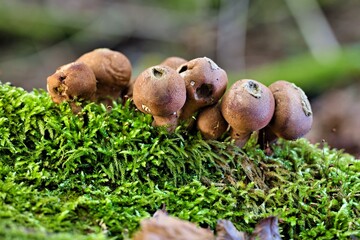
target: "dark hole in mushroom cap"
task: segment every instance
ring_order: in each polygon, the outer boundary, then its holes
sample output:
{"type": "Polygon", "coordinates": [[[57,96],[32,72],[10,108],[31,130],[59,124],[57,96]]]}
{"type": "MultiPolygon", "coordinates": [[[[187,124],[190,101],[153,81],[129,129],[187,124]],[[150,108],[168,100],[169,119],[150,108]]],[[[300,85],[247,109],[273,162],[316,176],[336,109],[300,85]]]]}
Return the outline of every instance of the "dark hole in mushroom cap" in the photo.
{"type": "Polygon", "coordinates": [[[198,88],[196,89],[196,93],[198,98],[207,98],[211,96],[213,92],[213,85],[209,84],[203,84],[198,88]]]}
{"type": "Polygon", "coordinates": [[[246,85],[245,88],[250,94],[256,98],[260,98],[261,96],[262,90],[261,92],[261,87],[256,82],[249,80],[246,85]]]}
{"type": "Polygon", "coordinates": [[[63,88],[61,87],[55,87],[54,90],[57,94],[62,95],[63,92],[63,88]]]}
{"type": "Polygon", "coordinates": [[[163,72],[155,68],[153,68],[152,71],[153,75],[157,78],[161,78],[163,74],[163,72]]]}
{"type": "Polygon", "coordinates": [[[185,65],[181,67],[178,72],[181,73],[187,70],[189,68],[187,67],[189,66],[185,65]]]}
{"type": "Polygon", "coordinates": [[[66,76],[59,76],[59,79],[61,82],[65,80],[66,78],[66,76]]]}

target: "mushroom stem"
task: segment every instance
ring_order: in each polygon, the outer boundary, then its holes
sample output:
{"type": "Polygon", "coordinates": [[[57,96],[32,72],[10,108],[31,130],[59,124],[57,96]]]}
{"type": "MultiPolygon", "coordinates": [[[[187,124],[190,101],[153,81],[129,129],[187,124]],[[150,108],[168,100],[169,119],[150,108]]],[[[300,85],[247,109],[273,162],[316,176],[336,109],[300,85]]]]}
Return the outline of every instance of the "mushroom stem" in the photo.
{"type": "Polygon", "coordinates": [[[258,134],[258,142],[259,144],[261,149],[263,149],[267,147],[268,145],[273,143],[277,141],[278,137],[271,129],[269,126],[266,126],[266,127],[260,130],[258,134]]]}
{"type": "Polygon", "coordinates": [[[181,119],[186,121],[190,126],[193,125],[194,119],[192,117],[196,111],[197,112],[199,109],[199,107],[194,104],[191,105],[187,104],[189,105],[184,105],[184,106],[180,111],[180,117],[181,119]]]}
{"type": "Polygon", "coordinates": [[[178,124],[178,117],[176,113],[173,114],[168,116],[153,116],[154,121],[153,122],[153,126],[158,127],[163,126],[164,128],[165,126],[168,131],[169,132],[173,132],[178,124]]]}
{"type": "Polygon", "coordinates": [[[235,130],[236,129],[231,128],[230,133],[231,138],[234,140],[235,145],[241,148],[244,147],[247,142],[250,138],[252,133],[240,133],[235,130]]]}

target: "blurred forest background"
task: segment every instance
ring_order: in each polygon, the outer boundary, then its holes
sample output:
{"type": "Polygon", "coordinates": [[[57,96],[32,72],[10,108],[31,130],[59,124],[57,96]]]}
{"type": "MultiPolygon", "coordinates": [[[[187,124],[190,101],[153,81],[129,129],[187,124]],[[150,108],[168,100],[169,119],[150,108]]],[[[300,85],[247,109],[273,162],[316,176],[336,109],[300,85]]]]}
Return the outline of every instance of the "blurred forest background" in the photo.
{"type": "Polygon", "coordinates": [[[314,114],[314,127],[307,137],[314,142],[326,142],[335,147],[343,149],[360,157],[360,0],[354,0],[228,0],[102,0],[0,0],[0,80],[23,88],[29,91],[35,88],[46,88],[46,78],[54,72],[57,67],[75,60],[82,54],[96,48],[105,47],[122,52],[129,58],[133,66],[133,77],[149,66],[155,65],[170,56],[178,56],[188,59],[205,56],[212,58],[218,65],[227,71],[231,83],[241,78],[253,78],[267,85],[274,81],[282,79],[293,82],[304,89],[312,102],[314,114]]]}

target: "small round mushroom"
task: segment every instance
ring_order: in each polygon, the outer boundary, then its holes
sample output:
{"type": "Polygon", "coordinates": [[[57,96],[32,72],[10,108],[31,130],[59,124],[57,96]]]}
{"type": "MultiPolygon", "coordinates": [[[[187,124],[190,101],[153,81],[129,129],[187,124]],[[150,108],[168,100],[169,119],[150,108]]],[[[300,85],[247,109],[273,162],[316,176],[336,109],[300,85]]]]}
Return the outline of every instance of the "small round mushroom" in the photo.
{"type": "Polygon", "coordinates": [[[127,87],[130,80],[132,71],[132,67],[130,62],[126,56],[119,52],[111,50],[107,48],[100,48],[84,54],[75,61],[82,62],[89,66],[93,71],[96,77],[97,81],[97,88],[96,97],[98,101],[106,104],[111,105],[112,101],[122,96],[127,87]]]}
{"type": "Polygon", "coordinates": [[[165,59],[162,63],[159,64],[162,65],[168,66],[176,70],[177,68],[183,64],[184,64],[188,61],[183,58],[175,56],[171,56],[173,57],[169,57],[165,59]]]}
{"type": "Polygon", "coordinates": [[[294,140],[303,136],[310,131],[313,120],[313,116],[310,103],[306,95],[303,90],[294,84],[287,81],[280,80],[273,83],[269,86],[275,100],[275,111],[272,119],[269,125],[263,133],[264,136],[259,136],[265,138],[265,143],[271,143],[279,137],[288,140],[294,140]]]}
{"type": "Polygon", "coordinates": [[[94,100],[96,89],[96,80],[95,76],[93,72],[88,66],[83,63],[79,62],[74,62],[62,66],[57,69],[56,72],[47,78],[47,89],[51,97],[52,101],[58,104],[64,101],[69,101],[74,112],[78,112],[81,108],[76,105],[75,101],[82,102],[80,101],[94,100]]]}
{"type": "Polygon", "coordinates": [[[200,110],[200,111],[197,117],[197,128],[201,133],[204,138],[205,139],[209,139],[214,140],[219,138],[225,133],[228,128],[228,124],[224,118],[221,113],[220,105],[219,103],[214,105],[206,107],[200,110]]]}
{"type": "Polygon", "coordinates": [[[178,117],[177,113],[184,105],[186,98],[186,91],[184,82],[181,76],[173,69],[167,66],[158,65],[149,68],[142,72],[135,81],[133,89],[133,99],[136,106],[140,111],[153,115],[154,120],[153,125],[156,126],[166,126],[169,132],[173,132],[178,122],[178,117]]]}
{"type": "Polygon", "coordinates": [[[265,127],[270,121],[273,115],[275,105],[273,96],[270,90],[264,85],[258,81],[247,79],[239,80],[233,84],[223,97],[221,107],[221,111],[225,119],[231,127],[231,137],[235,140],[235,144],[240,147],[244,146],[254,131],[257,131],[265,127]]]}
{"type": "Polygon", "coordinates": [[[226,72],[210,59],[206,57],[194,59],[180,66],[177,70],[183,78],[185,82],[187,95],[186,102],[184,106],[181,110],[180,119],[185,120],[190,118],[201,108],[217,103],[223,95],[226,90],[228,80],[226,72]]]}

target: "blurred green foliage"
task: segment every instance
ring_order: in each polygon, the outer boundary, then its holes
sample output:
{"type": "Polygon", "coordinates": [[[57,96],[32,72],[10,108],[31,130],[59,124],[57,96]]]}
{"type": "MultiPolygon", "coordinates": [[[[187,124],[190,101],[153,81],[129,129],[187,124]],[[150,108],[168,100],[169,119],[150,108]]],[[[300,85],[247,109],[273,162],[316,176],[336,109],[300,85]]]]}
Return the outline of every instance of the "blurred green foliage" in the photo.
{"type": "MultiPolygon", "coordinates": [[[[345,83],[354,76],[359,76],[359,46],[353,45],[358,40],[345,29],[355,28],[350,20],[348,26],[339,24],[347,21],[355,13],[346,14],[356,5],[356,0],[345,1],[335,0],[317,0],[338,39],[343,50],[337,58],[325,64],[318,62],[308,53],[309,49],[291,11],[284,0],[269,1],[259,0],[249,1],[238,14],[231,12],[231,5],[237,1],[205,0],[193,1],[189,0],[113,1],[80,1],[76,3],[69,1],[29,1],[13,0],[0,5],[0,29],[1,41],[0,72],[2,78],[24,88],[44,87],[44,79],[60,65],[71,61],[83,53],[97,47],[107,47],[124,52],[132,62],[135,69],[134,76],[144,69],[140,64],[156,53],[164,57],[176,55],[189,59],[206,55],[228,71],[231,83],[241,78],[252,78],[268,84],[279,79],[287,80],[295,83],[311,95],[317,95],[331,87],[345,83]],[[230,36],[229,46],[242,48],[240,41],[245,43],[243,51],[238,49],[232,59],[244,63],[229,67],[217,59],[221,54],[221,47],[217,46],[220,32],[230,36]],[[339,16],[335,14],[340,10],[344,13],[339,16]],[[232,38],[232,34],[242,36],[237,38],[232,38]],[[28,82],[23,81],[24,76],[29,78],[28,82]]],[[[152,64],[159,63],[155,60],[152,64]]]]}
{"type": "Polygon", "coordinates": [[[44,6],[40,6],[36,4],[26,3],[20,3],[15,1],[11,4],[0,4],[0,29],[4,36],[10,37],[21,40],[26,39],[30,39],[41,42],[44,41],[52,41],[61,39],[71,34],[84,27],[85,25],[90,19],[85,15],[81,18],[74,14],[67,12],[62,18],[57,18],[44,6]]]}
{"type": "Polygon", "coordinates": [[[289,58],[285,60],[273,63],[251,70],[246,73],[230,73],[229,76],[232,83],[241,77],[255,79],[262,82],[266,85],[268,85],[278,80],[286,80],[294,83],[302,88],[306,92],[311,95],[317,95],[332,87],[339,87],[350,83],[360,76],[360,45],[350,45],[352,46],[345,47],[335,58],[329,59],[323,63],[318,61],[310,54],[304,54],[300,56],[289,58]]]}

